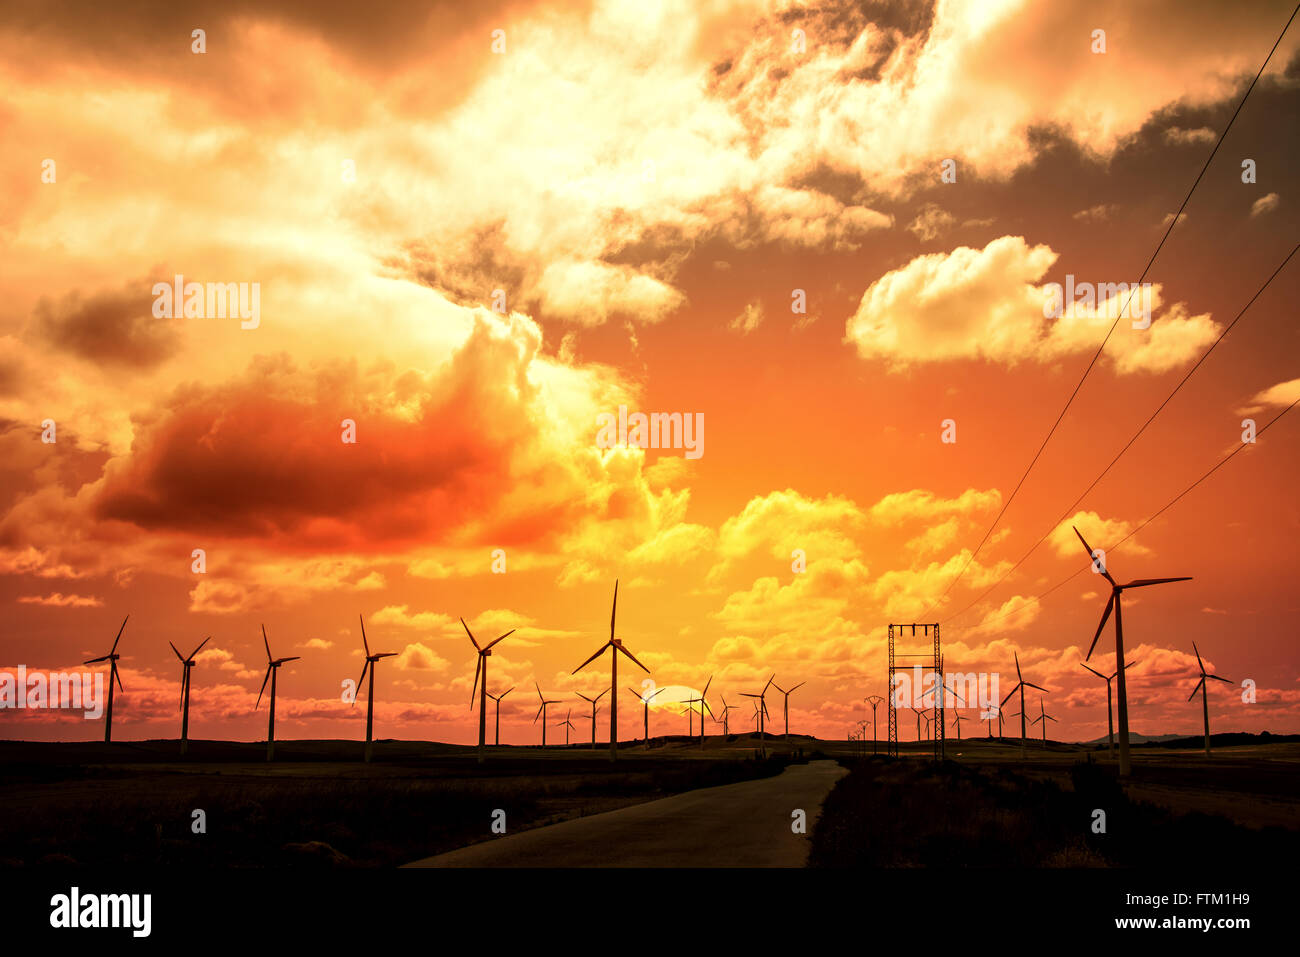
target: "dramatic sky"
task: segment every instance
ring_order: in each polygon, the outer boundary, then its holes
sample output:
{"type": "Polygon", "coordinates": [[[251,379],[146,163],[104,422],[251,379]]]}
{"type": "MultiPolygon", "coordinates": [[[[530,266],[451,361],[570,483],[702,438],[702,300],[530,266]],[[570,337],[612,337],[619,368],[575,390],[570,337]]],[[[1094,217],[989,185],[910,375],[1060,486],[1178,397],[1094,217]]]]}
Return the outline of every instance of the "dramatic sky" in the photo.
{"type": "MultiPolygon", "coordinates": [[[[379,663],[375,736],[472,741],[474,653],[458,618],[486,639],[515,628],[491,660],[490,691],[518,686],[501,708],[504,740],[534,743],[535,681],[565,709],[608,684],[608,660],[570,675],[607,637],[611,592],[619,579],[619,633],[672,702],[708,680],[714,709],[768,680],[790,688],[791,729],[842,738],[884,686],[887,623],[941,620],[948,671],[1014,673],[1013,652],[1068,740],[1105,733],[1105,684],[1080,669],[1107,597],[1069,525],[1078,524],[1120,579],[1188,575],[1195,580],[1132,592],[1125,605],[1132,729],[1147,734],[1199,730],[1192,647],[1235,684],[1211,689],[1215,729],[1296,731],[1300,709],[1296,556],[1300,412],[1290,415],[1131,539],[1118,543],[1241,442],[1245,417],[1263,425],[1300,395],[1299,263],[1290,263],[1105,479],[1069,508],[1282,261],[1297,240],[1300,23],[1288,31],[1150,271],[1154,320],[1146,330],[1121,320],[1060,427],[982,549],[971,559],[1112,324],[1105,311],[1044,318],[1049,282],[1135,282],[1291,12],[1290,0],[1233,5],[1204,2],[771,3],[730,0],[476,4],[15,2],[0,15],[0,608],[0,668],[63,669],[105,652],[126,614],[115,737],[176,737],[179,667],[167,641],[187,652],[211,634],[194,672],[193,737],[254,739],[264,735],[262,623],[277,655],[302,655],[279,673],[278,732],[285,737],[362,737],[365,711],[340,700],[361,669],[360,614],[379,663]],[[597,417],[619,409],[703,416],[703,452],[598,446],[597,417]],[[153,285],[179,276],[200,283],[258,283],[260,319],[155,316],[153,285]]],[[[103,732],[77,715],[2,712],[5,737],[92,739],[103,732]]],[[[618,695],[624,735],[639,731],[640,707],[626,687],[647,677],[624,665],[618,695]]],[[[654,711],[653,731],[685,730],[679,704],[654,711]]],[[[1106,631],[1092,663],[1113,671],[1113,631],[1106,631]]]]}

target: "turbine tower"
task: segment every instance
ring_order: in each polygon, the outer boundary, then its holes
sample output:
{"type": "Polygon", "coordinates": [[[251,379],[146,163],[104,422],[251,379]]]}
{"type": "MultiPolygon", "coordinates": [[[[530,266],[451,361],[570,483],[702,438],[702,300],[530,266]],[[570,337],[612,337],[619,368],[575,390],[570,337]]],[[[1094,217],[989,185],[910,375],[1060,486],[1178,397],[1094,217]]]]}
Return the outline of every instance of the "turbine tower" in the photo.
{"type": "Polygon", "coordinates": [[[559,703],[559,700],[551,700],[545,699],[535,681],[535,687],[539,696],[540,704],[539,710],[533,721],[535,725],[540,717],[542,724],[542,747],[546,746],[546,710],[549,704],[559,703]]]}
{"type": "Polygon", "coordinates": [[[725,696],[720,696],[723,704],[722,715],[723,731],[724,737],[729,736],[729,711],[737,708],[739,706],[732,706],[726,703],[725,696]]]}
{"type": "MultiPolygon", "coordinates": [[[[369,671],[369,682],[367,694],[368,700],[366,730],[366,740],[364,750],[364,761],[369,764],[372,760],[373,748],[372,732],[373,728],[373,703],[374,691],[375,663],[383,657],[394,656],[398,653],[370,653],[364,627],[363,617],[359,615],[363,640],[363,646],[366,657],[362,672],[357,684],[358,693],[369,671]]],[[[355,706],[356,698],[355,694],[351,705],[355,706]]]]}
{"type": "Polygon", "coordinates": [[[649,708],[651,700],[660,693],[666,689],[663,687],[658,687],[652,692],[642,693],[631,687],[627,689],[642,701],[644,708],[644,736],[646,747],[649,748],[648,720],[649,708]]]}
{"type": "Polygon", "coordinates": [[[594,751],[596,744],[596,719],[598,711],[598,702],[603,695],[608,693],[609,689],[605,689],[594,698],[589,697],[580,693],[576,694],[591,704],[591,746],[594,751]]]}
{"type": "Polygon", "coordinates": [[[615,637],[615,625],[618,584],[616,579],[610,624],[610,640],[574,671],[575,674],[602,654],[607,648],[611,650],[611,676],[610,761],[617,760],[617,707],[614,689],[616,689],[618,656],[621,653],[648,674],[649,670],[636,659],[623,645],[622,640],[615,637]]]}
{"type": "Polygon", "coordinates": [[[129,614],[124,620],[114,641],[112,648],[107,655],[85,661],[84,664],[98,663],[106,660],[110,662],[110,676],[105,717],[105,743],[111,742],[111,737],[114,691],[114,680],[122,691],[123,690],[118,672],[117,662],[120,657],[115,651],[128,618],[129,614]]]}
{"type": "MultiPolygon", "coordinates": [[[[1191,580],[1189,576],[1167,578],[1134,580],[1122,585],[1118,584],[1107,569],[1103,554],[1094,551],[1075,527],[1076,533],[1093,563],[1093,569],[1104,577],[1112,585],[1112,591],[1092,644],[1084,660],[1089,660],[1113,609],[1115,617],[1115,647],[1117,664],[1125,660],[1123,640],[1121,601],[1122,592],[1127,589],[1180,581],[1191,580]]],[[[1119,728],[1119,774],[1126,777],[1130,771],[1130,754],[1125,669],[1121,667],[1117,673],[1117,709],[1119,728]]]]}
{"type": "Polygon", "coordinates": [[[1043,707],[1043,700],[1040,695],[1040,716],[1030,723],[1035,724],[1042,722],[1042,739],[1043,747],[1046,748],[1046,733],[1047,721],[1057,722],[1053,716],[1047,715],[1043,707]]]}
{"type": "Polygon", "coordinates": [[[487,677],[487,661],[491,656],[492,647],[513,633],[512,629],[481,648],[462,617],[460,620],[477,652],[476,671],[471,694],[470,709],[474,707],[474,692],[479,689],[480,670],[482,674],[482,689],[479,695],[480,720],[479,727],[478,762],[482,763],[485,757],[487,677]]]}
{"type": "Polygon", "coordinates": [[[1002,701],[999,706],[999,713],[1002,707],[1018,690],[1020,695],[1021,741],[1021,758],[1025,757],[1026,751],[1026,730],[1024,702],[1024,688],[1029,687],[1048,693],[1046,689],[1023,679],[1018,661],[1018,653],[1014,653],[1018,680],[1017,684],[1002,701]]]}
{"type": "Polygon", "coordinates": [[[773,685],[777,691],[783,694],[784,698],[783,704],[784,722],[784,740],[788,741],[789,736],[788,719],[788,703],[789,695],[803,685],[807,681],[803,681],[788,690],[783,689],[778,685],[773,685]]]}
{"type": "MultiPolygon", "coordinates": [[[[1108,722],[1108,746],[1110,755],[1113,756],[1115,751],[1114,730],[1114,718],[1112,708],[1112,687],[1111,682],[1118,673],[1118,669],[1108,677],[1081,662],[1081,666],[1106,682],[1108,722]]],[[[1126,670],[1137,662],[1133,661],[1123,665],[1126,670]]]]}
{"type": "Polygon", "coordinates": [[[282,664],[298,659],[302,656],[294,656],[277,659],[273,659],[271,653],[264,625],[261,625],[268,662],[268,667],[255,707],[255,711],[260,705],[260,701],[269,679],[271,686],[269,713],[267,750],[266,761],[273,761],[275,743],[274,736],[276,690],[278,670],[282,664]]]}
{"type": "Polygon", "coordinates": [[[182,713],[182,725],[180,751],[182,758],[186,755],[188,748],[188,716],[190,700],[190,672],[195,663],[195,657],[204,645],[210,640],[211,636],[207,636],[188,658],[182,656],[174,644],[169,641],[169,644],[183,666],[180,706],[182,713]]]}
{"type": "Polygon", "coordinates": [[[918,743],[922,740],[921,735],[921,719],[924,714],[922,710],[909,706],[917,716],[917,735],[916,739],[918,743]]]}
{"type": "Polygon", "coordinates": [[[513,685],[511,688],[499,695],[493,695],[489,692],[487,696],[493,699],[495,703],[495,739],[494,744],[499,747],[499,727],[500,705],[502,699],[515,689],[513,685]]]}
{"type": "Polygon", "coordinates": [[[1200,679],[1187,700],[1191,701],[1195,696],[1198,689],[1202,695],[1205,741],[1205,755],[1209,757],[1211,752],[1210,737],[1210,727],[1209,722],[1206,679],[1218,680],[1232,685],[1230,680],[1206,672],[1204,665],[1199,655],[1199,651],[1193,643],[1195,653],[1197,658],[1200,671],[1200,679]]]}

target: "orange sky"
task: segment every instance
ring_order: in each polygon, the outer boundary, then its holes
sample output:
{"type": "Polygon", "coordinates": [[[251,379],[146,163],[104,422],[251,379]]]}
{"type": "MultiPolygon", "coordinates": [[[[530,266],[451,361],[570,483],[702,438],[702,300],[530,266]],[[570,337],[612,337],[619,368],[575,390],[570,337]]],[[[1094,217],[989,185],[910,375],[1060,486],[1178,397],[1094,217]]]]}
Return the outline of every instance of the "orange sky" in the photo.
{"type": "MultiPolygon", "coordinates": [[[[166,642],[190,649],[212,634],[193,676],[192,737],[258,739],[263,622],[276,655],[302,655],[280,672],[277,723],[283,737],[362,737],[365,711],[342,703],[340,683],[361,673],[359,614],[382,661],[376,687],[376,736],[472,741],[473,650],[457,618],[488,639],[515,627],[492,660],[490,691],[518,685],[501,710],[504,741],[535,743],[533,682],[566,702],[608,686],[607,663],[569,675],[605,639],[613,580],[620,579],[619,633],[661,686],[703,687],[735,704],[774,672],[791,697],[791,729],[841,738],[885,685],[885,624],[915,619],[939,599],[1012,491],[1111,323],[1107,318],[1044,319],[1046,283],[1135,281],[1289,14],[1290,4],[956,3],[817,5],[719,2],[385,6],[207,3],[161,11],[148,4],[15,3],[0,16],[0,243],[0,601],[6,609],[0,668],[65,669],[106,651],[127,612],[115,737],[176,737],[179,668],[166,642]],[[704,453],[597,447],[597,415],[630,410],[703,414],[704,453]],[[153,285],[186,281],[259,284],[259,318],[155,318],[153,285]],[[940,442],[942,420],[956,421],[957,442],[940,442]]],[[[1296,242],[1300,39],[1292,26],[1147,276],[1156,289],[1150,329],[1120,324],[1065,420],[989,541],[938,609],[949,671],[1014,673],[1013,650],[1069,740],[1105,733],[1104,686],[1080,667],[1106,598],[1088,571],[1038,602],[1029,600],[1087,564],[1070,522],[1107,550],[1240,443],[1243,417],[1264,423],[1300,395],[1293,260],[1124,458],[1018,570],[967,611],[1055,521],[1213,342],[1296,242]]],[[[1294,585],[1300,422],[1291,416],[1110,556],[1116,577],[1195,576],[1125,599],[1132,730],[1197,732],[1192,641],[1217,673],[1259,686],[1253,705],[1224,685],[1210,699],[1215,730],[1295,731],[1299,702],[1294,585]]],[[[0,711],[6,737],[78,739],[102,734],[77,715],[0,711]]],[[[620,668],[622,732],[640,732],[640,712],[620,668]]],[[[685,728],[672,693],[652,717],[654,732],[685,728]]],[[[1108,630],[1093,664],[1112,671],[1108,630]]]]}

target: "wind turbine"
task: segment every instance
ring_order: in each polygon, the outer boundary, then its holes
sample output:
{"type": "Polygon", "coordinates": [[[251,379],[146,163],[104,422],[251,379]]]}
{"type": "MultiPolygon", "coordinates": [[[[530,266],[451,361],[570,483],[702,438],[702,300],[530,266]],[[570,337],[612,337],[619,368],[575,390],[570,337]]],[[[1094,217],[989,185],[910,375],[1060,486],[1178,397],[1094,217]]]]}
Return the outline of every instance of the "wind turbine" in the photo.
{"type": "Polygon", "coordinates": [[[487,661],[491,656],[491,648],[511,634],[515,629],[510,630],[485,646],[480,647],[462,616],[460,620],[478,654],[474,682],[471,693],[470,708],[474,706],[474,693],[479,687],[480,670],[482,674],[482,687],[479,703],[480,712],[479,729],[478,762],[483,763],[485,756],[487,661]]]}
{"type": "MultiPolygon", "coordinates": [[[[372,737],[373,725],[373,704],[375,664],[379,659],[396,655],[398,653],[370,653],[364,627],[363,617],[359,615],[363,640],[363,646],[366,657],[362,672],[357,684],[358,693],[369,671],[369,682],[367,694],[368,699],[366,733],[366,741],[364,751],[364,760],[367,764],[372,761],[373,745],[372,737]]],[[[356,696],[354,695],[352,706],[356,704],[356,696]]]]}
{"type": "Polygon", "coordinates": [[[1199,688],[1202,694],[1203,711],[1205,735],[1205,751],[1207,758],[1210,754],[1210,730],[1208,712],[1207,690],[1206,679],[1218,680],[1232,685],[1230,680],[1206,672],[1195,643],[1193,643],[1195,653],[1197,658],[1200,671],[1200,679],[1187,700],[1191,701],[1199,688]]]}
{"type": "Polygon", "coordinates": [[[780,686],[774,685],[777,691],[783,694],[784,698],[784,702],[783,706],[784,712],[784,739],[788,741],[789,732],[788,727],[788,701],[789,695],[803,685],[807,681],[803,681],[788,690],[784,690],[780,686]]]}
{"type": "Polygon", "coordinates": [[[638,697],[642,701],[644,708],[644,734],[646,747],[649,748],[648,721],[649,707],[652,699],[666,689],[663,687],[658,687],[652,692],[643,693],[629,687],[628,690],[638,697]]]}
{"type": "MultiPolygon", "coordinates": [[[[1109,753],[1113,756],[1115,751],[1114,730],[1114,720],[1112,710],[1112,687],[1111,682],[1118,673],[1118,669],[1108,677],[1092,668],[1085,663],[1081,662],[1081,666],[1106,682],[1108,721],[1108,737],[1109,753]]],[[[1125,663],[1124,668],[1132,667],[1136,662],[1125,663]]]]}
{"type": "Polygon", "coordinates": [[[765,748],[765,719],[768,715],[768,710],[765,703],[765,694],[774,681],[774,673],[765,685],[760,693],[740,693],[744,696],[757,699],[758,734],[761,746],[765,748]]]}
{"type": "Polygon", "coordinates": [[[499,695],[493,695],[489,692],[487,696],[493,699],[495,703],[495,738],[494,745],[499,746],[499,721],[500,701],[514,689],[514,685],[511,688],[499,695]]]}
{"type": "Polygon", "coordinates": [[[926,739],[927,741],[932,739],[932,720],[931,715],[927,712],[923,712],[922,717],[925,722],[925,727],[926,739]]]}
{"type": "Polygon", "coordinates": [[[722,716],[723,730],[724,737],[729,735],[729,711],[737,708],[737,706],[732,706],[727,704],[724,695],[721,699],[723,704],[722,716]]]}
{"type": "Polygon", "coordinates": [[[1018,660],[1018,653],[1014,652],[1018,683],[999,704],[999,713],[1002,707],[1018,690],[1020,694],[1021,744],[1021,756],[1025,757],[1026,742],[1026,729],[1024,703],[1024,687],[1031,687],[1049,694],[1047,690],[1035,684],[1027,682],[1022,677],[1018,660]]]}
{"type": "Polygon", "coordinates": [[[957,739],[959,743],[961,739],[960,725],[961,717],[959,710],[953,709],[954,724],[955,724],[957,732],[957,739]]]}
{"type": "Polygon", "coordinates": [[[549,700],[544,698],[537,683],[535,681],[535,687],[539,696],[540,704],[539,710],[534,720],[535,725],[540,717],[542,721],[542,747],[546,746],[546,709],[549,704],[560,703],[558,700],[549,700]]]}
{"type": "MultiPolygon", "coordinates": [[[[1106,567],[1104,553],[1100,558],[1089,545],[1078,530],[1073,528],[1093,563],[1093,569],[1103,575],[1113,588],[1093,642],[1084,660],[1088,660],[1113,610],[1115,615],[1116,664],[1125,661],[1123,641],[1121,602],[1122,592],[1126,589],[1187,580],[1191,580],[1190,576],[1169,578],[1133,580],[1123,585],[1117,584],[1106,567]]],[[[1117,673],[1119,736],[1119,775],[1128,776],[1130,769],[1130,755],[1125,670],[1121,667],[1117,673]]]]}
{"type": "Polygon", "coordinates": [[[704,747],[704,721],[706,709],[711,717],[713,713],[707,702],[706,697],[708,688],[711,683],[712,676],[711,674],[699,698],[686,699],[686,703],[688,708],[693,704],[700,704],[701,729],[700,734],[700,739],[701,747],[704,747]]]}
{"type": "Polygon", "coordinates": [[[298,659],[302,656],[294,656],[277,659],[273,659],[271,653],[264,625],[261,626],[268,660],[268,668],[255,707],[255,711],[260,705],[260,701],[269,679],[271,686],[269,713],[267,752],[266,761],[272,761],[274,753],[274,736],[276,685],[276,679],[279,667],[283,664],[298,659]]]}
{"type": "Polygon", "coordinates": [[[1046,748],[1046,733],[1047,721],[1056,722],[1057,719],[1045,713],[1043,706],[1043,700],[1040,695],[1040,716],[1034,719],[1031,723],[1035,724],[1042,721],[1042,739],[1043,747],[1046,748]]]}
{"type": "Polygon", "coordinates": [[[882,696],[876,695],[864,697],[863,701],[871,705],[873,718],[871,720],[873,735],[873,754],[876,753],[876,707],[885,700],[882,696]]]}
{"type": "Polygon", "coordinates": [[[186,755],[188,748],[188,715],[190,699],[190,670],[195,664],[195,657],[204,645],[209,641],[211,636],[207,636],[188,658],[182,656],[174,644],[169,641],[170,646],[183,665],[183,672],[180,703],[180,707],[182,711],[182,724],[180,753],[182,757],[186,755]]]}
{"type": "Polygon", "coordinates": [[[917,716],[917,736],[916,740],[919,742],[922,740],[921,735],[921,718],[924,714],[924,712],[914,707],[909,706],[917,716]]]}
{"type": "Polygon", "coordinates": [[[564,721],[558,722],[556,726],[564,726],[566,729],[566,747],[568,747],[570,742],[570,730],[575,729],[575,727],[570,720],[571,716],[571,709],[569,709],[564,721]]]}
{"type": "Polygon", "coordinates": [[[110,675],[107,704],[105,715],[105,743],[111,742],[111,733],[114,693],[113,688],[114,680],[123,691],[118,673],[117,661],[121,657],[115,651],[129,616],[124,619],[112,647],[107,655],[85,661],[84,664],[98,663],[106,660],[110,662],[110,675]]]}
{"type": "Polygon", "coordinates": [[[617,662],[619,653],[623,654],[644,671],[649,672],[622,644],[622,640],[615,637],[615,624],[618,583],[616,579],[611,616],[609,641],[581,665],[572,672],[575,674],[602,654],[607,648],[611,649],[611,680],[610,759],[615,761],[617,753],[617,706],[614,692],[617,680],[617,662]]]}
{"type": "Polygon", "coordinates": [[[600,692],[594,699],[578,692],[578,696],[590,703],[592,707],[591,714],[591,746],[594,751],[596,740],[596,718],[598,710],[598,702],[603,695],[609,692],[609,688],[600,692]]]}

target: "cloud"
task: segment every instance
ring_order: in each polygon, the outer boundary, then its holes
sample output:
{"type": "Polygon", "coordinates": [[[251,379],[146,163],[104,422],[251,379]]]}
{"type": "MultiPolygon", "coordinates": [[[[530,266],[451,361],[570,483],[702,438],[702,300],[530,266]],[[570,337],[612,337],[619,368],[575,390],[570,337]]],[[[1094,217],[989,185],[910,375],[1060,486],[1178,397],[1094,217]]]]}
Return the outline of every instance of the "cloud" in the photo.
{"type": "Polygon", "coordinates": [[[1119,208],[1117,205],[1103,203],[1075,212],[1071,218],[1081,222],[1107,222],[1119,208]]]}
{"type": "Polygon", "coordinates": [[[1164,143],[1172,145],[1205,145],[1214,143],[1219,138],[1215,131],[1207,127],[1188,129],[1171,127],[1164,130],[1163,135],[1164,143]]]}
{"type": "Polygon", "coordinates": [[[928,242],[951,230],[955,222],[954,217],[933,203],[926,203],[920,210],[915,218],[906,228],[915,235],[923,242],[928,242]]]}
{"type": "Polygon", "coordinates": [[[82,596],[74,594],[64,595],[58,591],[46,596],[20,596],[17,601],[24,604],[34,604],[52,607],[102,607],[104,603],[101,599],[93,596],[82,596]]]}
{"type": "Polygon", "coordinates": [[[445,672],[449,667],[449,662],[423,643],[417,642],[407,645],[394,659],[395,666],[400,670],[431,671],[437,673],[445,672]]]}
{"type": "Polygon", "coordinates": [[[1236,414],[1245,415],[1255,414],[1271,407],[1286,407],[1300,400],[1300,378],[1276,384],[1255,394],[1247,403],[1236,410],[1236,414]]]}
{"type": "Polygon", "coordinates": [[[764,317],[761,302],[754,301],[747,304],[739,315],[729,323],[729,328],[746,335],[756,329],[762,322],[764,317]]]}
{"type": "Polygon", "coordinates": [[[85,298],[80,292],[71,292],[56,302],[44,298],[37,304],[30,332],[46,344],[83,360],[112,368],[146,371],[160,364],[178,352],[181,344],[175,320],[157,319],[152,314],[152,280],[141,279],[115,291],[97,293],[85,298]]]}
{"type": "MultiPolygon", "coordinates": [[[[845,341],[853,344],[863,359],[883,359],[894,372],[915,364],[978,358],[1012,366],[1024,361],[1045,362],[1095,348],[1118,314],[1124,313],[1119,334],[1113,336],[1105,356],[1117,373],[1162,372],[1188,362],[1217,336],[1219,328],[1207,315],[1189,316],[1182,303],[1167,308],[1146,330],[1131,330],[1128,315],[1137,315],[1146,299],[1109,289],[1093,293],[1100,301],[1087,306],[1077,285],[1075,306],[1056,320],[1043,317],[1050,300],[1050,287],[1038,284],[1059,257],[1046,245],[1031,246],[1020,236],[1005,236],[989,242],[982,250],[961,246],[951,252],[922,255],[871,283],[846,326],[845,341]]],[[[1160,285],[1148,287],[1152,311],[1163,306],[1160,285]]]]}
{"type": "MultiPolygon", "coordinates": [[[[1087,561],[1087,555],[1073,528],[1078,529],[1093,549],[1104,549],[1112,547],[1127,536],[1137,523],[1114,519],[1103,519],[1097,512],[1081,510],[1057,526],[1049,535],[1047,541],[1055,550],[1058,556],[1073,560],[1087,561]]],[[[1151,550],[1140,545],[1134,538],[1124,542],[1124,550],[1130,554],[1149,554],[1151,550]]]]}
{"type": "Polygon", "coordinates": [[[1280,206],[1280,195],[1275,192],[1271,192],[1253,202],[1249,216],[1254,217],[1272,212],[1280,206]]]}

